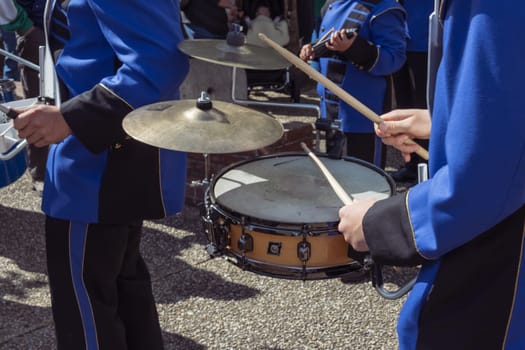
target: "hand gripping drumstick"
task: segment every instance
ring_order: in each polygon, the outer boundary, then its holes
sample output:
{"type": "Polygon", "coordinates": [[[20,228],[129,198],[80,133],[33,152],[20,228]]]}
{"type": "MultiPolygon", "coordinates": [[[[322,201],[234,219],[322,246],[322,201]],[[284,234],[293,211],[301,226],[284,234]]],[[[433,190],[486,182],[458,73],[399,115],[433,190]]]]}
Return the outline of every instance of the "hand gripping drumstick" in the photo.
{"type": "MultiPolygon", "coordinates": [[[[265,35],[259,32],[258,37],[273,48],[291,63],[308,75],[311,78],[324,86],[341,99],[361,113],[370,120],[378,124],[383,121],[376,113],[326,77],[295,55],[270,39],[265,35]]],[[[421,147],[420,147],[414,152],[424,159],[428,161],[428,151],[421,147]]],[[[411,140],[406,140],[405,144],[417,144],[411,140]]]]}
{"type": "Polygon", "coordinates": [[[315,154],[308,148],[304,142],[301,142],[301,146],[312,160],[313,160],[320,169],[323,174],[331,186],[334,191],[342,202],[346,205],[351,204],[354,200],[352,196],[346,192],[340,184],[315,154]]]}

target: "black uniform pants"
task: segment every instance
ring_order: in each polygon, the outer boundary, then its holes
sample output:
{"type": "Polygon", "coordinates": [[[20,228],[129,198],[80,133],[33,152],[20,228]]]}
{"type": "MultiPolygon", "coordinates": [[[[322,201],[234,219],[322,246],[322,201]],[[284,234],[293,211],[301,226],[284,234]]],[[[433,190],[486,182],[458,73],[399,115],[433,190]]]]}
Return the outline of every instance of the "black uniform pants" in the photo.
{"type": "Polygon", "coordinates": [[[125,225],[85,224],[46,217],[46,244],[48,272],[58,349],[77,350],[87,349],[108,350],[141,349],[148,350],[163,349],[162,337],[148,270],[139,250],[142,226],[140,221],[125,225]]]}

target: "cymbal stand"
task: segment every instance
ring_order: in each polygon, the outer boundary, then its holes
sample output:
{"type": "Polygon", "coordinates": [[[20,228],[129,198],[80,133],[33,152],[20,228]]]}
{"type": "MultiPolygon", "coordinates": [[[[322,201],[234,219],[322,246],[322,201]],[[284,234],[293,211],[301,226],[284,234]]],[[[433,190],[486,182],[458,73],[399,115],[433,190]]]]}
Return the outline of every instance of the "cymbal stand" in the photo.
{"type": "Polygon", "coordinates": [[[210,181],[210,167],[211,161],[208,153],[203,153],[204,161],[204,179],[200,180],[193,180],[191,183],[191,187],[194,188],[200,187],[205,189],[206,190],[209,185],[210,181]]]}
{"type": "Polygon", "coordinates": [[[216,228],[214,226],[214,221],[212,218],[211,203],[209,199],[209,187],[211,180],[210,172],[211,164],[210,155],[206,153],[203,153],[204,161],[204,179],[200,180],[193,180],[190,185],[194,190],[194,196],[197,188],[202,188],[204,195],[204,201],[198,205],[200,208],[201,216],[205,225],[205,232],[207,236],[208,243],[206,247],[208,254],[212,257],[216,257],[221,255],[219,248],[219,243],[214,234],[216,228]]]}

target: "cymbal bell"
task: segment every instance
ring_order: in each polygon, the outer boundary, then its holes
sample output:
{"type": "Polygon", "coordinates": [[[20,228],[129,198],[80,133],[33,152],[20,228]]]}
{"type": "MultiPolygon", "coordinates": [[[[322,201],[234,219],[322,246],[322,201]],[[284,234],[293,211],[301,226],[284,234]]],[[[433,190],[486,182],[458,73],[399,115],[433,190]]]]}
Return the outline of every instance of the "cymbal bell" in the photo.
{"type": "Polygon", "coordinates": [[[196,100],[180,100],[160,102],[141,107],[129,113],[123,120],[123,128],[130,136],[137,140],[156,147],[178,151],[209,154],[224,153],[233,153],[254,150],[270,145],[280,139],[283,134],[283,128],[280,122],[268,115],[244,107],[229,103],[200,98],[196,100]]]}
{"type": "Polygon", "coordinates": [[[214,39],[194,39],[181,41],[178,46],[181,51],[192,57],[202,60],[217,64],[247,69],[268,70],[274,70],[283,69],[290,66],[290,63],[270,47],[261,47],[250,44],[244,44],[240,46],[235,46],[228,44],[226,40],[214,39]]]}

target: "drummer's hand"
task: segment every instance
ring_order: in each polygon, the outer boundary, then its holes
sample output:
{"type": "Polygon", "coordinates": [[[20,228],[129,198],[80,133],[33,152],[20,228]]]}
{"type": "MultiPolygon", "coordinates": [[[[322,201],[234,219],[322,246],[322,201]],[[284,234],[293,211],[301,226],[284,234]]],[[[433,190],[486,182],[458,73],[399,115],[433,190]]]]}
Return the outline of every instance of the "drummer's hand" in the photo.
{"type": "Polygon", "coordinates": [[[356,251],[363,252],[368,251],[369,249],[365,239],[362,224],[364,216],[370,207],[377,201],[373,199],[366,199],[364,200],[357,200],[350,204],[343,207],[339,210],[339,215],[340,221],[338,225],[338,230],[343,234],[345,241],[351,245],[356,251]]]}
{"type": "Polygon", "coordinates": [[[355,40],[355,36],[351,37],[353,38],[348,38],[344,30],[339,30],[331,34],[331,36],[330,40],[326,45],[330,50],[335,51],[344,52],[350,48],[355,40]]]}
{"type": "Polygon", "coordinates": [[[410,154],[416,151],[420,147],[415,144],[405,144],[408,139],[429,139],[431,127],[431,119],[428,109],[397,109],[380,116],[384,121],[375,125],[375,132],[382,140],[386,144],[394,147],[401,151],[406,161],[410,161],[410,154]]]}
{"type": "Polygon", "coordinates": [[[58,107],[50,105],[36,105],[24,110],[16,110],[20,113],[14,121],[13,125],[18,131],[19,138],[25,138],[29,144],[33,144],[38,147],[43,147],[61,141],[73,132],[66,122],[58,107]]]}
{"type": "Polygon", "coordinates": [[[315,53],[311,44],[305,44],[301,49],[299,56],[303,61],[307,62],[315,59],[315,53]]]}

